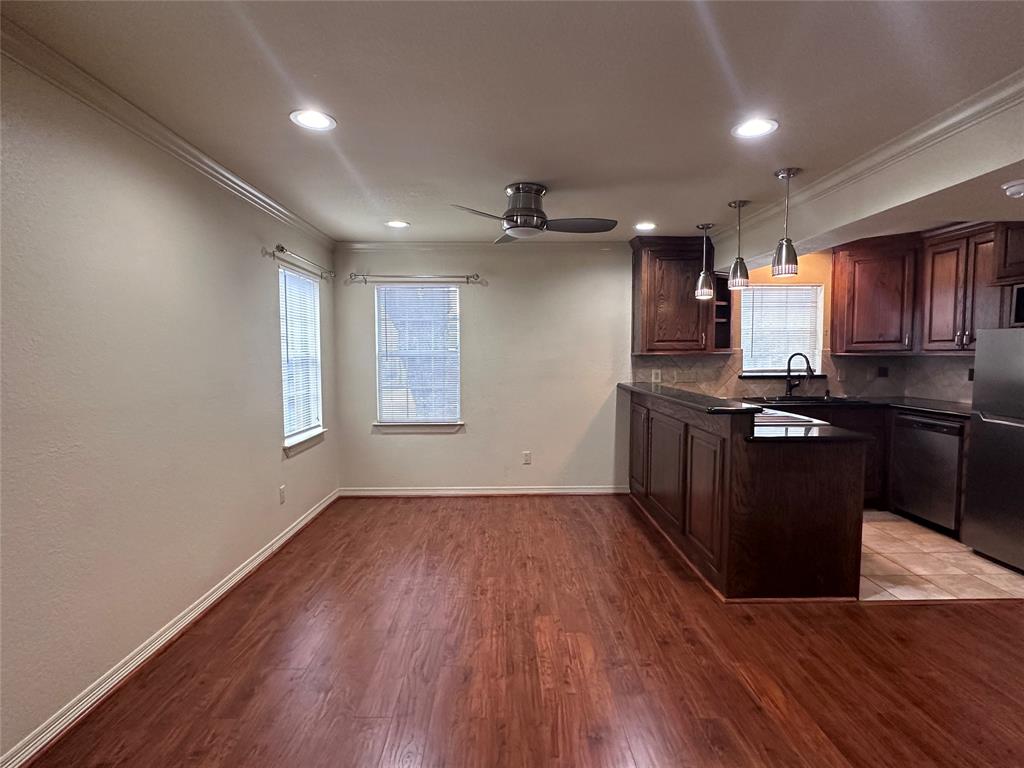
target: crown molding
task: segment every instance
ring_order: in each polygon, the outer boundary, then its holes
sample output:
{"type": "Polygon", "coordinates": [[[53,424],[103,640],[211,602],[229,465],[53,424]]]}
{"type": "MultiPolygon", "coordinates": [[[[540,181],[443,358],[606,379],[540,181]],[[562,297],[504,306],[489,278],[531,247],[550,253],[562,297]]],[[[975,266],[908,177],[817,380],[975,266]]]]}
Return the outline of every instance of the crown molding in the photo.
{"type": "MultiPolygon", "coordinates": [[[[791,209],[818,200],[859,182],[944,141],[953,136],[1024,102],[1024,67],[884,144],[791,194],[791,209]]],[[[782,214],[785,202],[779,201],[743,217],[744,228],[751,227],[782,214]]],[[[725,240],[734,233],[721,232],[725,240]]]]}
{"type": "MultiPolygon", "coordinates": [[[[491,240],[485,241],[420,241],[402,242],[380,241],[339,241],[335,243],[335,253],[346,252],[351,254],[388,252],[395,253],[457,253],[461,254],[478,253],[483,249],[490,249],[494,244],[491,240]]],[[[557,241],[535,238],[530,240],[504,244],[501,248],[495,245],[495,253],[501,253],[508,249],[523,252],[539,249],[547,251],[553,250],[576,251],[606,251],[630,254],[629,243],[622,241],[557,241]]]]}
{"type": "Polygon", "coordinates": [[[299,230],[327,247],[334,245],[332,238],[225,167],[135,105],[9,20],[4,19],[0,37],[0,53],[34,73],[151,144],[168,153],[242,199],[278,220],[299,230]]]}

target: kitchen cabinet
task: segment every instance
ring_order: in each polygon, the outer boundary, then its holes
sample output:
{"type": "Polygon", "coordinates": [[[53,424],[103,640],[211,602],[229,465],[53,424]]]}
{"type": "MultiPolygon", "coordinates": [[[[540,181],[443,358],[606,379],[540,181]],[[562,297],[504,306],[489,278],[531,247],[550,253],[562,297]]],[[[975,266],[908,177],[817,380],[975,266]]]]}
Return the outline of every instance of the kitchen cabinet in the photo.
{"type": "Polygon", "coordinates": [[[683,464],[685,453],[686,424],[656,411],[650,411],[649,416],[649,454],[648,497],[662,517],[666,519],[674,530],[682,529],[684,503],[683,494],[683,464]]]}
{"type": "Polygon", "coordinates": [[[1004,284],[1024,282],[1024,220],[1014,222],[1003,222],[996,225],[994,230],[996,259],[994,279],[999,282],[1004,284]]]}
{"type": "MultiPolygon", "coordinates": [[[[649,355],[678,355],[728,350],[730,344],[728,322],[730,315],[730,291],[717,291],[713,301],[698,301],[693,295],[703,263],[702,237],[637,237],[631,240],[633,255],[633,353],[649,355]]],[[[713,245],[708,241],[708,266],[713,265],[713,245]]]]}
{"type": "Polygon", "coordinates": [[[647,494],[647,457],[649,412],[647,407],[631,402],[630,415],[629,481],[630,489],[633,493],[647,494]]]}
{"type": "Polygon", "coordinates": [[[690,427],[687,434],[687,453],[683,535],[702,556],[708,566],[716,570],[720,567],[721,551],[721,493],[724,440],[719,436],[695,427],[690,427]]]}
{"type": "Polygon", "coordinates": [[[970,352],[974,350],[977,328],[999,328],[1003,289],[993,284],[995,277],[997,241],[996,224],[981,224],[955,227],[924,233],[921,267],[920,350],[924,352],[970,352]]]}
{"type": "Polygon", "coordinates": [[[865,504],[886,507],[889,429],[889,407],[882,405],[827,403],[772,404],[776,409],[821,420],[835,426],[870,436],[872,440],[866,444],[864,491],[865,504]]]}
{"type": "Polygon", "coordinates": [[[833,277],[831,346],[833,354],[880,353],[907,353],[913,349],[913,314],[915,266],[920,240],[916,234],[865,239],[837,247],[833,251],[833,277]]]}

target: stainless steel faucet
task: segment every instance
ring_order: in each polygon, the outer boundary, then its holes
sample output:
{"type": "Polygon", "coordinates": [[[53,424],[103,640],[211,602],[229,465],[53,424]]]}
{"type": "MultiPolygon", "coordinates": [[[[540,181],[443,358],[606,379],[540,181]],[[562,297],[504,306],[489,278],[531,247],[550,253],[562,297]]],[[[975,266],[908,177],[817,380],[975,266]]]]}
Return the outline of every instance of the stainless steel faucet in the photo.
{"type": "Polygon", "coordinates": [[[802,357],[806,363],[805,374],[807,379],[813,376],[814,372],[809,359],[804,353],[794,353],[787,359],[786,384],[786,397],[791,396],[794,389],[801,385],[800,378],[793,378],[791,366],[793,359],[797,357],[802,357]]]}

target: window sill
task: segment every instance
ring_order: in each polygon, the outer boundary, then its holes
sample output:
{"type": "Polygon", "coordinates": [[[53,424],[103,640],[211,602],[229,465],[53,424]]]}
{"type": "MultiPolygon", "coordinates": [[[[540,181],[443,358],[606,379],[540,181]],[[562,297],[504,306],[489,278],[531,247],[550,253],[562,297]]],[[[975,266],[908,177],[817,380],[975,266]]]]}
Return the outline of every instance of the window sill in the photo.
{"type": "Polygon", "coordinates": [[[296,434],[286,438],[283,443],[283,449],[285,456],[289,458],[302,452],[323,440],[323,436],[328,429],[319,426],[296,434]]]}
{"type": "MultiPolygon", "coordinates": [[[[772,379],[783,380],[787,378],[787,374],[784,372],[777,373],[773,372],[746,372],[738,374],[738,379],[772,379]]],[[[791,378],[796,378],[803,379],[807,378],[806,374],[801,370],[794,370],[791,378]]],[[[816,373],[811,376],[812,379],[828,379],[828,374],[816,373]]]]}
{"type": "Polygon", "coordinates": [[[389,433],[425,434],[432,433],[456,433],[464,430],[465,424],[462,420],[458,422],[374,422],[372,426],[375,432],[389,433]]]}

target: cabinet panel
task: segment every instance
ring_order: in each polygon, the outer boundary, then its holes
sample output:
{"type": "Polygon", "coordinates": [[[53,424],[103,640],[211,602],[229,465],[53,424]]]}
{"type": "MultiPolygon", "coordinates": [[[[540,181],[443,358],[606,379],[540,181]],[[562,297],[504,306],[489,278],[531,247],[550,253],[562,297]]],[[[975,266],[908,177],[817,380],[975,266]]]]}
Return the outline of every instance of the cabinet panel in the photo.
{"type": "Polygon", "coordinates": [[[922,284],[923,292],[921,349],[925,351],[959,350],[964,328],[965,280],[968,244],[967,238],[957,240],[927,246],[924,250],[922,284]]]}
{"type": "Polygon", "coordinates": [[[691,543],[697,546],[714,568],[719,566],[721,550],[721,496],[722,466],[724,447],[722,438],[691,426],[687,439],[688,460],[685,493],[686,500],[684,534],[691,543]]]}
{"type": "Polygon", "coordinates": [[[829,411],[828,421],[835,426],[869,435],[875,439],[866,445],[864,495],[866,500],[876,503],[884,503],[888,459],[887,455],[889,431],[887,407],[845,406],[832,406],[829,411]]]}
{"type": "Polygon", "coordinates": [[[1003,222],[996,227],[997,252],[996,279],[1004,281],[1020,280],[1024,282],[1024,222],[1003,222]]]}
{"type": "Polygon", "coordinates": [[[631,402],[630,423],[630,451],[629,458],[630,488],[632,492],[641,495],[646,495],[647,489],[648,417],[648,408],[631,402]]]}
{"type": "Polygon", "coordinates": [[[682,524],[683,506],[683,468],[685,464],[685,440],[686,425],[652,410],[648,417],[649,433],[649,447],[648,496],[657,510],[672,520],[676,530],[680,530],[682,524]]]}
{"type": "Polygon", "coordinates": [[[965,309],[964,334],[961,345],[964,350],[975,350],[976,330],[1000,328],[1003,308],[1003,296],[1006,289],[991,284],[995,279],[996,261],[994,232],[989,232],[971,237],[968,242],[967,275],[965,293],[965,309]]]}
{"type": "Polygon", "coordinates": [[[701,269],[701,261],[690,256],[681,256],[673,253],[653,252],[651,259],[648,292],[650,303],[647,319],[649,347],[653,349],[701,350],[705,347],[706,331],[705,305],[694,298],[694,292],[701,269]]]}
{"type": "Polygon", "coordinates": [[[834,352],[847,353],[909,351],[912,345],[914,267],[919,240],[916,236],[861,240],[834,250],[832,347],[834,352]]]}

